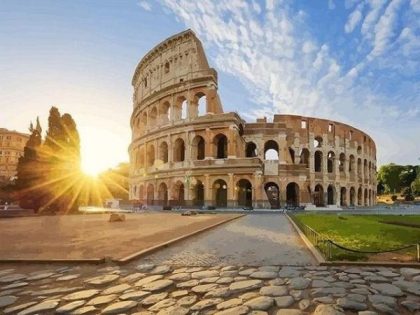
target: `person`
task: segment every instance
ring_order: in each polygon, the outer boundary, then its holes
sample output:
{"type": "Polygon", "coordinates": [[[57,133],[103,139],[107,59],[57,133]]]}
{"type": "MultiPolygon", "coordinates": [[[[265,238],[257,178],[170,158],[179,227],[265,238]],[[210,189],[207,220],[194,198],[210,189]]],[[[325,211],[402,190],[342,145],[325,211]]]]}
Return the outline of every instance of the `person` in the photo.
{"type": "Polygon", "coordinates": [[[8,210],[8,202],[5,202],[4,209],[4,210],[8,210]]]}

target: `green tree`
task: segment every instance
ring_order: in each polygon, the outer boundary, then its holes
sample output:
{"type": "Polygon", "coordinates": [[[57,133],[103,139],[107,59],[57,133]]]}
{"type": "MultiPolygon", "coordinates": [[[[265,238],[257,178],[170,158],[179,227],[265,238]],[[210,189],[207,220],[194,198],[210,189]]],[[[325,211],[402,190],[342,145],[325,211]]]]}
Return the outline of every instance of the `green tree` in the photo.
{"type": "Polygon", "coordinates": [[[420,172],[417,177],[411,184],[411,189],[413,194],[417,196],[420,196],[420,172]]]}
{"type": "Polygon", "coordinates": [[[408,165],[406,166],[404,166],[399,176],[400,180],[400,184],[401,188],[410,187],[412,182],[416,179],[417,175],[417,168],[416,166],[408,165]]]}
{"type": "Polygon", "coordinates": [[[401,182],[400,175],[404,168],[403,166],[394,164],[395,163],[389,163],[391,164],[381,166],[378,172],[378,181],[382,182],[385,187],[385,193],[390,193],[399,192],[401,188],[401,182]]]}
{"type": "Polygon", "coordinates": [[[19,158],[17,168],[17,178],[15,187],[20,206],[26,209],[32,209],[36,211],[41,207],[41,187],[42,171],[40,168],[40,150],[42,142],[41,132],[42,132],[38,119],[37,128],[34,129],[32,123],[29,129],[31,134],[24,148],[24,154],[19,158]]]}

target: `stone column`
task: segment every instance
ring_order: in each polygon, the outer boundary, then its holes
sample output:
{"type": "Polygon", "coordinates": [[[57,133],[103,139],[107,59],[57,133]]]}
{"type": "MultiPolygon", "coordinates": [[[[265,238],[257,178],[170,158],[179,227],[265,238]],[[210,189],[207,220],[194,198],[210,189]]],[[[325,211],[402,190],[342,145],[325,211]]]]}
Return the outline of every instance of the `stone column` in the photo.
{"type": "Polygon", "coordinates": [[[206,128],[205,141],[205,155],[206,159],[209,158],[214,158],[214,149],[212,135],[211,130],[208,128],[206,128]]]}
{"type": "Polygon", "coordinates": [[[204,184],[204,202],[206,206],[210,205],[213,201],[212,200],[212,188],[210,182],[210,178],[209,174],[205,174],[204,177],[205,177],[204,184]]]}
{"type": "Polygon", "coordinates": [[[234,175],[233,173],[228,173],[229,179],[227,185],[228,185],[227,190],[228,188],[227,195],[227,201],[228,207],[231,206],[235,206],[236,204],[235,192],[234,175]]]}

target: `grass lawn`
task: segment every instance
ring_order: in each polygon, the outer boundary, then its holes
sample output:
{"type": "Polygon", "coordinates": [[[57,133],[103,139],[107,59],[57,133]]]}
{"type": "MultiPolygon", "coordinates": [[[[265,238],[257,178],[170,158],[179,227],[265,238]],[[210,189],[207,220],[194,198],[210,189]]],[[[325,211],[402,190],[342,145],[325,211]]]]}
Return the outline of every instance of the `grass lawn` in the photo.
{"type": "MultiPolygon", "coordinates": [[[[420,219],[420,215],[399,216],[389,215],[346,215],[324,214],[297,214],[295,218],[333,241],[347,248],[355,249],[365,251],[378,251],[392,249],[404,246],[410,244],[416,244],[420,242],[420,219]],[[381,222],[401,223],[403,224],[408,223],[418,225],[419,227],[412,227],[386,223],[381,222]]],[[[367,255],[350,254],[352,253],[339,250],[335,252],[335,259],[363,259],[362,257],[367,255]]],[[[409,252],[415,252],[415,248],[409,252]]]]}

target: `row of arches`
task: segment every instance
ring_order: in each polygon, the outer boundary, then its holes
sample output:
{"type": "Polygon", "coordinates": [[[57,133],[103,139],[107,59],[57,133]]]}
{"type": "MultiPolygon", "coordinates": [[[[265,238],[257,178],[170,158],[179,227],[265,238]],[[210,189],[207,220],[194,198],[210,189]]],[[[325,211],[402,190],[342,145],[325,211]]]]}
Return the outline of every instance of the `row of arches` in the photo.
{"type": "MultiPolygon", "coordinates": [[[[336,152],[330,150],[327,154],[326,159],[324,159],[324,153],[317,149],[314,154],[314,172],[323,172],[324,163],[326,163],[326,168],[328,173],[336,173],[336,163],[338,163],[338,168],[339,172],[345,172],[346,157],[345,153],[340,153],[337,160],[336,152]]],[[[366,159],[363,160],[363,167],[362,164],[362,159],[358,158],[357,163],[357,172],[360,177],[363,173],[365,178],[369,178],[374,177],[374,173],[376,170],[375,165],[366,159]]],[[[264,160],[279,160],[279,147],[276,141],[270,140],[264,143],[264,160]]],[[[245,154],[246,157],[257,157],[258,155],[257,145],[251,141],[246,143],[245,154]]],[[[299,153],[299,163],[309,167],[310,154],[309,149],[303,148],[299,153]]],[[[356,169],[355,162],[355,158],[353,154],[349,155],[348,168],[349,174],[355,174],[356,169]]],[[[296,157],[295,150],[289,147],[288,153],[293,164],[296,164],[296,157]]]]}
{"type": "MultiPolygon", "coordinates": [[[[135,155],[135,165],[138,167],[143,167],[145,166],[150,167],[154,165],[156,161],[156,157],[155,146],[152,144],[148,144],[138,149],[135,155]]],[[[228,155],[228,138],[223,134],[217,134],[213,139],[212,143],[214,147],[213,151],[214,153],[214,158],[219,159],[225,159],[228,155]]],[[[191,158],[194,160],[203,160],[206,156],[206,141],[202,136],[196,135],[191,142],[191,158]]],[[[172,145],[172,162],[180,162],[185,161],[187,149],[185,142],[182,138],[177,138],[172,145]]],[[[169,163],[169,144],[165,141],[163,141],[158,145],[157,156],[159,163],[169,163]]]]}
{"type": "Polygon", "coordinates": [[[202,92],[197,92],[189,102],[185,96],[178,96],[172,105],[169,101],[165,101],[160,104],[152,106],[147,110],[143,110],[137,118],[135,119],[134,126],[137,127],[140,133],[144,133],[148,128],[153,128],[171,121],[184,120],[182,119],[194,118],[205,115],[208,111],[206,94],[202,92]]]}

